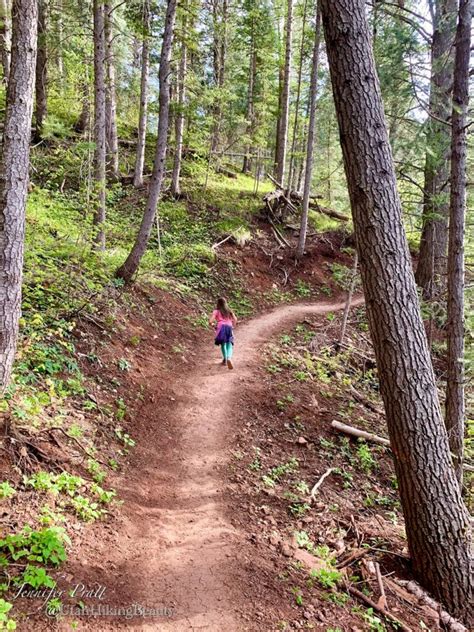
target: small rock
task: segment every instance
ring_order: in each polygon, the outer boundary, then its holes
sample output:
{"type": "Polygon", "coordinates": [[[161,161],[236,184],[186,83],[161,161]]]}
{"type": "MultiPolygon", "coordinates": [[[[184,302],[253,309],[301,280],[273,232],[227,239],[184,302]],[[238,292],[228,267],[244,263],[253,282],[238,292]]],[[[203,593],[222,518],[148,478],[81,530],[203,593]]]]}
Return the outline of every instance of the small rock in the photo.
{"type": "Polygon", "coordinates": [[[303,437],[301,436],[297,438],[297,443],[301,445],[305,445],[309,442],[303,437]]]}
{"type": "Polygon", "coordinates": [[[280,548],[283,555],[287,557],[291,557],[293,553],[291,548],[288,543],[284,542],[283,541],[280,548]]]}

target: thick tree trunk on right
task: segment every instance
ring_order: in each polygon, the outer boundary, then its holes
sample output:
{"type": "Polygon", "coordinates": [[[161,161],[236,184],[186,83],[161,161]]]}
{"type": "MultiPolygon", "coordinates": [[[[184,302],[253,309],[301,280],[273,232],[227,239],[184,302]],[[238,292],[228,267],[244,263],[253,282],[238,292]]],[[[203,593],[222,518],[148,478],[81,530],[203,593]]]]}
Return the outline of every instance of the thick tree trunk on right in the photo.
{"type": "Polygon", "coordinates": [[[21,294],[25,223],[25,210],[28,186],[29,166],[29,157],[35,76],[37,37],[37,0],[14,0],[12,11],[13,29],[10,76],[7,92],[4,137],[0,165],[0,389],[3,393],[9,382],[17,345],[18,327],[21,310],[21,294]]]}
{"type": "Polygon", "coordinates": [[[117,270],[116,275],[129,283],[137,270],[148,243],[156,216],[157,205],[160,197],[166,166],[166,158],[168,125],[169,119],[171,55],[177,0],[168,0],[160,60],[159,79],[160,84],[159,97],[159,114],[158,133],[154,165],[147,203],[137,237],[131,252],[122,266],[117,270]]]}
{"type": "Polygon", "coordinates": [[[468,625],[473,623],[473,576],[471,570],[471,524],[454,471],[421,314],[408,246],[402,220],[402,212],[366,16],[364,0],[321,0],[325,38],[351,205],[370,330],[376,356],[380,384],[405,520],[406,533],[414,571],[420,582],[440,600],[453,615],[468,625]]]}
{"type": "Polygon", "coordinates": [[[448,123],[451,113],[451,99],[453,76],[453,47],[456,24],[457,0],[435,0],[435,19],[431,51],[430,112],[434,117],[427,119],[426,150],[424,177],[423,223],[416,277],[418,285],[422,288],[424,298],[429,299],[437,295],[445,285],[447,234],[447,220],[449,205],[449,166],[450,128],[448,123]]]}
{"type": "Polygon", "coordinates": [[[96,232],[94,240],[99,249],[105,250],[105,233],[104,226],[106,214],[106,113],[105,50],[105,12],[103,0],[94,0],[94,140],[95,144],[94,157],[94,171],[96,206],[94,221],[96,232]]]}
{"type": "Polygon", "coordinates": [[[284,68],[281,101],[281,111],[278,130],[276,165],[276,177],[277,181],[283,183],[286,164],[288,128],[289,110],[289,102],[291,75],[292,38],[293,20],[293,0],[288,0],[287,5],[287,12],[285,30],[286,34],[285,47],[285,63],[284,68]]]}
{"type": "Polygon", "coordinates": [[[47,46],[48,11],[47,0],[39,0],[38,3],[37,47],[36,70],[36,98],[35,121],[35,141],[38,142],[42,139],[44,121],[47,115],[47,98],[48,82],[47,63],[48,59],[47,46]]]}
{"type": "Polygon", "coordinates": [[[10,65],[11,34],[11,24],[8,0],[0,0],[0,48],[1,60],[3,71],[3,81],[7,86],[9,77],[10,65]]]}
{"type": "Polygon", "coordinates": [[[302,208],[302,212],[298,245],[297,250],[297,258],[303,257],[306,241],[311,182],[312,177],[314,146],[315,139],[317,84],[318,77],[319,59],[321,19],[318,0],[315,5],[317,5],[315,22],[315,37],[313,51],[310,92],[309,117],[306,156],[306,164],[302,208]]]}
{"type": "Polygon", "coordinates": [[[467,129],[469,97],[469,70],[472,14],[474,9],[474,0],[461,0],[457,30],[453,93],[451,160],[451,189],[449,223],[448,269],[447,334],[447,384],[445,421],[452,453],[455,455],[455,462],[458,479],[462,484],[463,468],[465,403],[464,397],[464,239],[466,204],[467,129]]]}
{"type": "Polygon", "coordinates": [[[145,155],[147,126],[148,96],[148,88],[150,59],[149,42],[151,22],[151,18],[149,0],[145,0],[143,18],[143,36],[141,52],[141,68],[140,99],[137,146],[133,183],[135,187],[139,187],[143,186],[143,175],[145,155]]]}

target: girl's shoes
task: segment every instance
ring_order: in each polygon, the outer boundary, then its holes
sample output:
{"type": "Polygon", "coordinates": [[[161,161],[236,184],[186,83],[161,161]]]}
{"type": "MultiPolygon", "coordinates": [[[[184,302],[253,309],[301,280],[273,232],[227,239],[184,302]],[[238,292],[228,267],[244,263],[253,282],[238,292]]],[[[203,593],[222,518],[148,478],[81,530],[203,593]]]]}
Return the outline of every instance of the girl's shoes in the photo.
{"type": "Polygon", "coordinates": [[[230,370],[234,368],[233,365],[232,361],[229,358],[227,361],[227,365],[230,370]]]}
{"type": "Polygon", "coordinates": [[[225,359],[222,360],[222,365],[226,366],[225,365],[227,364],[227,360],[225,359]]]}

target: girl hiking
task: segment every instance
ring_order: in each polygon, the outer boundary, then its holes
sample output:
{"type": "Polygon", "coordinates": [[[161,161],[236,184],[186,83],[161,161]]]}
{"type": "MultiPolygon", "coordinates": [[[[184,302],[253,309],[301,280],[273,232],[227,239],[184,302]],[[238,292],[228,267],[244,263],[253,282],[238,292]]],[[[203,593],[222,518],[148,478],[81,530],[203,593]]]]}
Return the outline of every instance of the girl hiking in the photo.
{"type": "Polygon", "coordinates": [[[229,369],[233,369],[233,364],[231,360],[233,352],[233,346],[234,342],[233,329],[237,322],[237,319],[234,313],[229,307],[225,298],[218,298],[216,308],[213,312],[209,320],[209,325],[216,328],[215,344],[220,345],[223,358],[222,364],[227,366],[229,369]]]}

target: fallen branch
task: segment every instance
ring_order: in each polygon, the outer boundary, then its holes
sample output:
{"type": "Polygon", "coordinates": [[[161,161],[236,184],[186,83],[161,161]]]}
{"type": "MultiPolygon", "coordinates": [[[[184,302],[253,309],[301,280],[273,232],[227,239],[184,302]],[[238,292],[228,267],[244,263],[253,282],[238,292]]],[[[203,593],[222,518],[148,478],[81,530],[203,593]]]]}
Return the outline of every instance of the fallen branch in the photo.
{"type": "Polygon", "coordinates": [[[351,426],[342,423],[336,420],[331,421],[331,426],[335,429],[346,434],[348,434],[355,437],[364,439],[380,445],[390,447],[390,441],[387,439],[379,436],[351,426]]]}
{"type": "Polygon", "coordinates": [[[348,222],[350,218],[346,215],[327,207],[324,207],[318,204],[317,200],[311,200],[309,206],[312,209],[333,219],[340,220],[338,221],[348,222]]]}
{"type": "Polygon", "coordinates": [[[211,249],[215,250],[216,249],[221,245],[228,241],[228,240],[232,238],[232,235],[228,235],[227,237],[216,243],[211,246],[211,249]]]}
{"type": "MultiPolygon", "coordinates": [[[[365,431],[342,423],[336,420],[331,421],[331,426],[335,429],[346,434],[348,434],[355,437],[364,439],[373,443],[385,446],[390,447],[390,440],[379,436],[365,431]]],[[[474,466],[469,464],[464,463],[463,466],[464,470],[470,472],[474,472],[474,466]]]]}
{"type": "Polygon", "coordinates": [[[383,611],[387,610],[387,602],[386,595],[379,563],[375,561],[375,566],[376,576],[379,588],[380,593],[380,597],[377,604],[383,611]]]}
{"type": "Polygon", "coordinates": [[[360,600],[366,604],[374,610],[378,612],[389,621],[396,624],[397,628],[405,632],[412,632],[412,629],[400,620],[390,613],[378,606],[378,604],[361,592],[352,586],[348,586],[347,589],[349,593],[360,600]]]}
{"type": "Polygon", "coordinates": [[[311,490],[310,495],[311,499],[315,498],[316,493],[321,486],[324,481],[334,470],[335,469],[331,467],[324,473],[313,487],[311,490]]]}
{"type": "Polygon", "coordinates": [[[276,233],[283,243],[285,245],[290,248],[290,244],[282,234],[275,224],[270,218],[269,221],[272,227],[276,233]]]}
{"type": "MultiPolygon", "coordinates": [[[[414,595],[422,602],[439,614],[440,620],[444,625],[447,625],[450,632],[468,632],[468,629],[461,623],[454,618],[441,608],[440,604],[432,598],[414,581],[398,580],[396,583],[405,588],[414,595]]],[[[469,608],[468,604],[465,605],[469,608]]]]}
{"type": "Polygon", "coordinates": [[[368,548],[361,548],[354,551],[347,557],[343,559],[336,564],[336,569],[341,569],[352,564],[353,562],[358,560],[365,556],[371,550],[368,548]]]}
{"type": "Polygon", "coordinates": [[[361,403],[370,410],[375,413],[379,415],[384,416],[384,411],[376,406],[375,404],[365,397],[360,393],[350,384],[350,392],[359,403],[361,403]]]}

